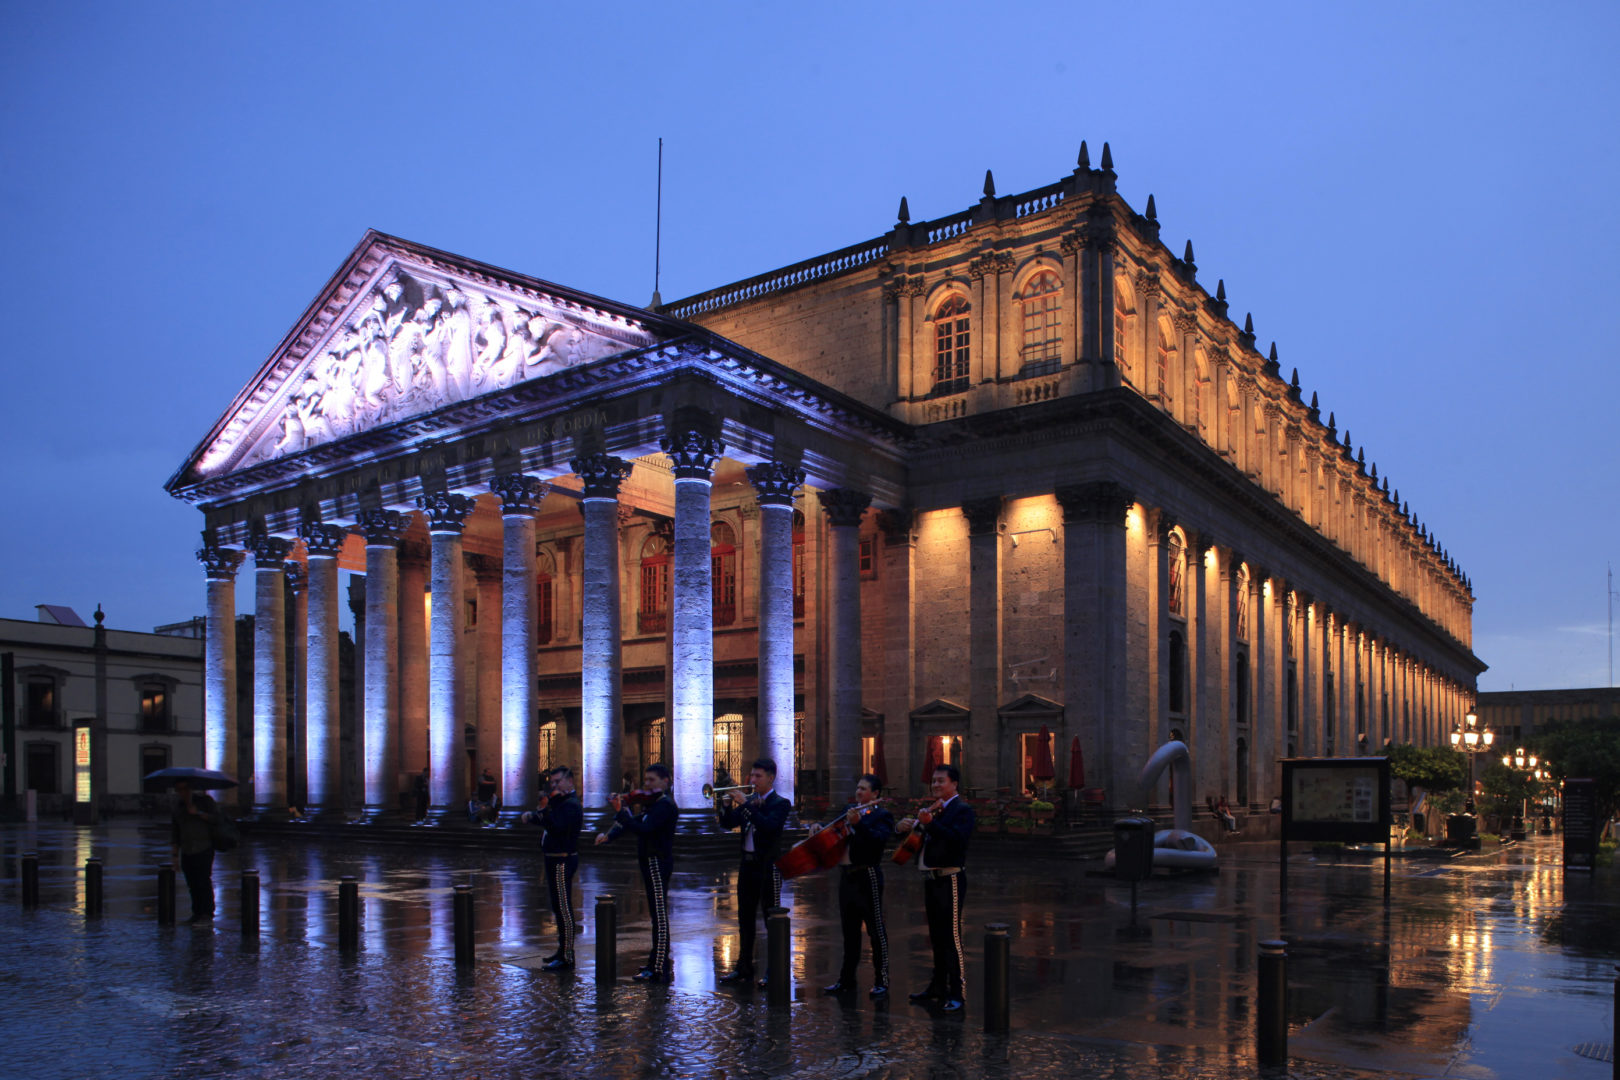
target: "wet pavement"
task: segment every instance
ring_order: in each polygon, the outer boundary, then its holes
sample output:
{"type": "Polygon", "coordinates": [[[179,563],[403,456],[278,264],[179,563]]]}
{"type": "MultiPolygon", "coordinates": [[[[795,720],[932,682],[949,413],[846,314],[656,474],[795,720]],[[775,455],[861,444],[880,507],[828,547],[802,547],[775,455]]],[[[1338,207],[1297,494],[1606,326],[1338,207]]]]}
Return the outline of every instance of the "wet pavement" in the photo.
{"type": "MultiPolygon", "coordinates": [[[[633,862],[586,854],[580,873],[580,970],[564,976],[537,970],[556,945],[537,855],[435,848],[368,850],[355,841],[259,840],[217,861],[221,913],[212,928],[156,925],[154,864],[167,859],[166,829],[117,823],[94,830],[49,826],[0,826],[0,1077],[541,1077],[545,1076],[856,1077],[1233,1077],[1286,1075],[1256,1065],[1253,1033],[1258,942],[1280,937],[1289,943],[1290,1077],[1609,1078],[1616,964],[1620,959],[1620,878],[1611,870],[1565,880],[1551,838],[1451,860],[1397,859],[1386,909],[1381,860],[1300,852],[1290,861],[1288,914],[1280,915],[1275,846],[1228,847],[1220,875],[1162,877],[1143,884],[1134,925],[1128,888],[1098,874],[1099,864],[997,860],[993,837],[978,838],[967,892],[968,1006],[965,1016],[937,1014],[904,1001],[930,971],[919,873],[891,866],[887,896],[895,1001],[826,998],[818,989],[835,978],[840,947],[830,874],[789,882],[796,1002],[772,1011],[763,991],[717,987],[715,977],[735,964],[734,869],[678,862],[671,895],[676,984],[649,988],[627,978],[645,959],[648,923],[633,862]],[[1012,1033],[983,1033],[983,924],[1008,922],[1012,936],[1012,1033]],[[603,989],[594,984],[594,897],[604,892],[618,898],[620,981],[603,989]],[[476,895],[478,966],[458,975],[451,932],[451,885],[471,881],[476,895]],[[361,950],[349,957],[337,949],[337,885],[345,873],[361,878],[361,950]],[[238,870],[249,865],[261,871],[261,938],[245,943],[239,932],[238,870]],[[84,919],[82,863],[93,854],[105,860],[105,913],[84,919]],[[20,908],[18,854],[40,852],[41,908],[20,908]]],[[[177,914],[189,914],[182,882],[177,914]]]]}

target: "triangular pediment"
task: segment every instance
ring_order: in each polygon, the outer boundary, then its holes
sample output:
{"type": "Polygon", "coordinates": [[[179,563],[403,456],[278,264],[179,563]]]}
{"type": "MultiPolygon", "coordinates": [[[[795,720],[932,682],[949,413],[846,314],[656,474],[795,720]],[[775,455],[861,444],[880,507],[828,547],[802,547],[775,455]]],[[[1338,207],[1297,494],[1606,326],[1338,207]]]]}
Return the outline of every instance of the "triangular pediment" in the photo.
{"type": "Polygon", "coordinates": [[[1005,719],[1028,717],[1036,719],[1049,719],[1063,714],[1063,706],[1059,703],[1036,694],[1025,694],[998,708],[998,715],[1005,719]]]}
{"type": "Polygon", "coordinates": [[[912,720],[944,719],[960,719],[969,716],[969,710],[962,706],[947,699],[936,698],[909,713],[912,720]]]}
{"type": "Polygon", "coordinates": [[[299,453],[624,352],[651,347],[678,335],[681,324],[639,309],[500,270],[372,232],[364,240],[177,475],[175,481],[215,477],[299,453]]]}

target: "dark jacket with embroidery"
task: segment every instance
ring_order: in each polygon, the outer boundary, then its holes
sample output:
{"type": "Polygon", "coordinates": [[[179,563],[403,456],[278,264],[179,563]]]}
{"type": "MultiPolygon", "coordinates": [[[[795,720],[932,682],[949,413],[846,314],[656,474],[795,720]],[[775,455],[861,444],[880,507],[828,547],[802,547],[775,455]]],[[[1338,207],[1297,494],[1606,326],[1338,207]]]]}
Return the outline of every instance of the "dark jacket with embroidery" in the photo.
{"type": "MultiPolygon", "coordinates": [[[[891,812],[878,805],[861,816],[857,824],[850,828],[848,851],[850,865],[861,867],[877,866],[881,861],[888,841],[895,831],[895,820],[891,812]]],[[[841,817],[828,823],[829,827],[837,823],[841,817]]],[[[846,812],[857,804],[846,805],[846,812]]]]}
{"type": "Polygon", "coordinates": [[[952,799],[944,809],[934,816],[930,824],[916,826],[924,830],[923,860],[928,868],[948,868],[965,866],[970,838],[975,826],[975,813],[965,800],[959,796],[952,799]]]}
{"type": "Polygon", "coordinates": [[[789,800],[772,790],[761,799],[746,801],[741,808],[727,805],[720,815],[720,825],[726,829],[740,828],[739,850],[746,852],[743,847],[751,827],[754,835],[754,855],[765,861],[774,861],[777,855],[783,830],[792,805],[789,800]]]}
{"type": "Polygon", "coordinates": [[[578,838],[584,823],[583,808],[578,799],[571,794],[562,794],[549,798],[546,808],[538,812],[534,821],[544,830],[541,843],[542,854],[557,856],[573,855],[578,853],[578,838]]]}
{"type": "Polygon", "coordinates": [[[643,814],[635,815],[627,805],[616,814],[615,823],[606,834],[612,841],[627,831],[636,833],[638,855],[644,859],[655,856],[668,860],[673,858],[673,841],[677,820],[677,807],[672,797],[667,792],[647,806],[643,814]]]}

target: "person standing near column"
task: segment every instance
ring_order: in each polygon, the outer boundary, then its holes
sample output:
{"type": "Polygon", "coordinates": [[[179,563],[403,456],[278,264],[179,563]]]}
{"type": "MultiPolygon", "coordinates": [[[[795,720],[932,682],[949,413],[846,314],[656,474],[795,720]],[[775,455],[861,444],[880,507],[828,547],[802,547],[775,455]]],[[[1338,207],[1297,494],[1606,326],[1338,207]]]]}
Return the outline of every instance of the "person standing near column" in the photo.
{"type": "MultiPolygon", "coordinates": [[[[733,791],[728,793],[719,812],[719,823],[724,829],[740,829],[741,860],[737,886],[740,938],[740,960],[735,970],[719,978],[720,983],[746,983],[752,978],[756,920],[780,905],[781,876],[775,865],[782,832],[792,803],[773,790],[777,769],[774,759],[761,758],[753,762],[749,775],[750,791],[733,791]]],[[[758,982],[762,989],[769,981],[762,977],[758,982]]]]}
{"type": "Polygon", "coordinates": [[[893,815],[879,803],[880,781],[874,774],[862,774],[857,783],[854,802],[840,819],[848,829],[849,841],[840,865],[839,908],[843,940],[843,957],[839,980],[823,989],[828,994],[854,993],[861,951],[861,935],[863,923],[870,939],[875,981],[868,995],[874,999],[887,997],[889,976],[887,937],[883,915],[884,881],[880,864],[887,842],[896,829],[893,815]]]}
{"type": "Polygon", "coordinates": [[[552,971],[567,970],[574,968],[573,941],[577,925],[572,900],[572,887],[578,864],[578,840],[584,821],[583,809],[575,794],[575,784],[572,769],[559,765],[548,772],[549,792],[541,795],[538,811],[523,814],[522,820],[539,825],[543,830],[541,844],[546,880],[559,937],[559,951],[544,962],[543,969],[552,971]]]}
{"type": "Polygon", "coordinates": [[[598,834],[594,843],[600,845],[616,839],[627,831],[636,833],[642,880],[653,922],[652,946],[648,964],[633,977],[638,981],[667,983],[673,980],[668,921],[668,882],[672,872],[673,840],[679,811],[670,793],[671,775],[669,768],[660,762],[648,765],[644,775],[645,799],[631,799],[631,805],[626,805],[628,797],[615,794],[610,799],[616,822],[606,833],[598,834]]]}
{"type": "Polygon", "coordinates": [[[958,794],[960,775],[955,765],[938,765],[931,778],[931,790],[936,799],[936,808],[902,820],[896,830],[903,835],[920,828],[925,836],[919,866],[925,875],[924,888],[925,909],[934,962],[933,974],[927,988],[909,995],[912,1002],[940,1001],[945,1012],[959,1012],[964,1006],[964,957],[961,936],[962,907],[965,900],[965,865],[969,841],[975,826],[975,813],[958,794]]]}
{"type": "Polygon", "coordinates": [[[215,912],[215,894],[211,876],[214,857],[213,828],[218,812],[216,802],[204,792],[193,792],[188,781],[179,779],[174,786],[177,799],[172,818],[171,841],[173,859],[180,864],[190,895],[191,913],[187,923],[194,924],[213,921],[215,912]]]}

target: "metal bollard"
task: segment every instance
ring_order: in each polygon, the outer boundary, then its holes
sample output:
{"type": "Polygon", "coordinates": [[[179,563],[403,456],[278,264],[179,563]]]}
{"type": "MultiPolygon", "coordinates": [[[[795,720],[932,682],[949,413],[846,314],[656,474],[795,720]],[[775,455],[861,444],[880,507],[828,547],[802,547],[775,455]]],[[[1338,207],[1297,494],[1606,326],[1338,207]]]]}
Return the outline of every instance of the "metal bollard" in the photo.
{"type": "Polygon", "coordinates": [[[453,934],[455,949],[455,959],[458,966],[471,966],[475,963],[473,901],[472,886],[464,884],[454,886],[453,913],[453,934]]]}
{"type": "Polygon", "coordinates": [[[39,877],[37,852],[25,852],[21,858],[20,872],[21,876],[21,901],[24,908],[37,908],[39,901],[39,877]]]}
{"type": "Polygon", "coordinates": [[[344,875],[340,880],[338,899],[338,920],[339,924],[338,937],[340,952],[355,952],[359,946],[359,908],[358,881],[354,876],[344,875]]]}
{"type": "Polygon", "coordinates": [[[1620,966],[1616,967],[1617,976],[1615,982],[1615,995],[1611,1005],[1611,1012],[1613,1016],[1613,1039],[1611,1043],[1611,1055],[1613,1080],[1620,1080],[1620,966]]]}
{"type": "Polygon", "coordinates": [[[175,921],[176,900],[175,895],[175,869],[172,863],[164,863],[159,866],[158,873],[157,919],[160,926],[172,926],[175,921]]]}
{"type": "Polygon", "coordinates": [[[1284,1065],[1287,1059],[1287,1034],[1286,942],[1278,940],[1260,942],[1260,952],[1258,976],[1257,1051],[1259,1062],[1263,1065],[1284,1065]]]}
{"type": "Polygon", "coordinates": [[[241,874],[240,899],[240,923],[243,936],[249,938],[257,938],[260,932],[260,878],[258,869],[244,869],[241,874]]]}
{"type": "Polygon", "coordinates": [[[611,894],[597,895],[595,907],[595,934],[596,940],[595,963],[596,981],[601,984],[610,984],[616,981],[617,960],[616,955],[616,931],[617,925],[615,900],[611,894]]]}
{"type": "Polygon", "coordinates": [[[100,858],[90,858],[85,865],[85,894],[84,913],[87,918],[101,916],[103,908],[103,864],[100,858]]]}
{"type": "Polygon", "coordinates": [[[1010,941],[1008,924],[990,923],[985,926],[985,987],[984,1000],[985,1012],[984,1031],[991,1033],[1007,1033],[1010,1027],[1010,941]]]}
{"type": "Polygon", "coordinates": [[[787,908],[776,907],[769,909],[766,916],[768,969],[767,988],[768,1004],[773,1007],[785,1007],[791,1004],[792,991],[790,937],[790,920],[787,908]]]}

